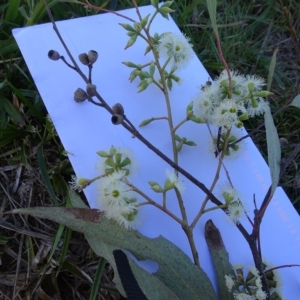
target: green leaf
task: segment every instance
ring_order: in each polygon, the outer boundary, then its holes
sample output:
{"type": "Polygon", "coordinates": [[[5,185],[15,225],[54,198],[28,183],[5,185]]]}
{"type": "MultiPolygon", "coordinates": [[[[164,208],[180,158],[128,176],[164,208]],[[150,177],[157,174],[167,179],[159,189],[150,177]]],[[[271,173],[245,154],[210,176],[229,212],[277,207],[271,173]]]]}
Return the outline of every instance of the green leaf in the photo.
{"type": "Polygon", "coordinates": [[[206,0],[206,2],[209,14],[213,29],[216,35],[218,35],[217,25],[216,18],[216,14],[217,0],[206,0]]]}
{"type": "Polygon", "coordinates": [[[37,154],[40,171],[43,179],[45,183],[49,193],[54,203],[57,207],[59,204],[55,194],[52,184],[51,184],[47,169],[43,152],[43,149],[42,144],[37,150],[37,154]]]}
{"type": "Polygon", "coordinates": [[[296,96],[290,104],[290,105],[295,107],[300,108],[300,94],[296,96]]]}
{"type": "Polygon", "coordinates": [[[0,109],[1,109],[5,110],[18,125],[23,126],[25,125],[25,121],[22,116],[9,100],[4,97],[0,95],[0,109]]]}
{"type": "Polygon", "coordinates": [[[206,240],[213,262],[217,277],[218,289],[219,299],[234,300],[232,293],[228,291],[225,280],[225,275],[230,276],[234,276],[231,278],[235,278],[235,274],[233,270],[232,266],[229,262],[229,257],[224,245],[221,235],[219,231],[212,221],[213,220],[207,220],[205,227],[205,236],[206,240]]]}
{"type": "Polygon", "coordinates": [[[272,186],[271,191],[270,198],[272,197],[274,193],[279,181],[280,169],[281,153],[281,149],[279,140],[277,130],[274,124],[273,118],[269,107],[267,107],[267,108],[264,115],[266,132],[267,146],[268,154],[268,162],[270,170],[272,182],[272,186]]]}
{"type": "Polygon", "coordinates": [[[276,64],[276,57],[278,50],[278,49],[277,47],[274,51],[270,64],[269,69],[267,83],[267,90],[270,91],[270,89],[273,77],[274,77],[274,73],[276,64]]]}
{"type": "Polygon", "coordinates": [[[16,20],[18,13],[18,9],[20,5],[20,0],[11,0],[7,2],[9,3],[5,16],[5,21],[14,23],[13,22],[16,20]]]}
{"type": "MultiPolygon", "coordinates": [[[[87,209],[56,207],[45,208],[46,207],[19,209],[11,211],[14,213],[29,214],[36,217],[50,219],[66,226],[75,231],[83,232],[90,245],[95,253],[105,258],[115,270],[117,276],[117,271],[112,252],[117,249],[125,249],[129,251],[139,260],[149,259],[157,262],[159,266],[158,271],[152,275],[148,274],[146,281],[150,280],[148,276],[153,276],[162,284],[153,286],[154,282],[147,287],[143,286],[143,291],[149,300],[172,299],[171,297],[165,298],[163,296],[171,291],[180,299],[217,300],[212,284],[204,271],[193,264],[188,256],[173,244],[161,236],[154,238],[149,238],[145,237],[137,231],[129,231],[122,228],[113,221],[105,218],[101,211],[94,209],[87,209]],[[163,288],[164,292],[160,298],[153,296],[157,288],[163,288]]],[[[116,278],[118,289],[122,291],[118,275],[116,278]]],[[[134,276],[138,277],[139,273],[134,276]]]]}

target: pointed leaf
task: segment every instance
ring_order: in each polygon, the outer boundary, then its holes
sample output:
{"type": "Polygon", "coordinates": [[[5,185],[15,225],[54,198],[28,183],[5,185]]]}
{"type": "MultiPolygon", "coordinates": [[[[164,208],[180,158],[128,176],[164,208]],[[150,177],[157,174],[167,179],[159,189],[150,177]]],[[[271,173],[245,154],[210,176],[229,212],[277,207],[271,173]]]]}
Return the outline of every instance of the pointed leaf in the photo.
{"type": "Polygon", "coordinates": [[[279,140],[277,130],[274,124],[273,118],[269,107],[267,107],[267,108],[264,115],[265,122],[266,134],[268,154],[268,162],[270,170],[272,182],[272,186],[270,195],[270,199],[272,197],[278,184],[279,180],[280,171],[281,149],[279,140]]]}
{"type": "Polygon", "coordinates": [[[232,292],[229,292],[225,281],[225,275],[229,276],[233,276],[235,279],[235,274],[233,270],[232,266],[229,262],[229,257],[224,245],[220,232],[211,220],[207,220],[205,227],[205,236],[208,247],[212,258],[216,273],[217,277],[218,289],[219,299],[233,300],[235,299],[232,294],[232,292]]]}
{"type": "MultiPolygon", "coordinates": [[[[186,254],[173,244],[161,236],[152,239],[145,237],[137,231],[128,231],[120,227],[113,221],[106,219],[100,211],[95,209],[86,209],[55,207],[48,208],[40,207],[41,208],[19,209],[13,210],[13,213],[29,214],[36,217],[49,219],[65,225],[74,230],[84,233],[90,245],[97,254],[105,258],[112,266],[117,274],[117,272],[112,250],[121,249],[125,249],[129,251],[139,260],[149,259],[157,262],[159,266],[158,272],[152,274],[172,291],[180,299],[217,300],[213,287],[209,279],[203,270],[194,265],[186,254]]],[[[151,286],[151,290],[145,290],[143,291],[149,299],[154,299],[149,296],[156,287],[151,286]]],[[[120,288],[120,282],[117,275],[116,280],[119,283],[118,288],[120,288]]]]}

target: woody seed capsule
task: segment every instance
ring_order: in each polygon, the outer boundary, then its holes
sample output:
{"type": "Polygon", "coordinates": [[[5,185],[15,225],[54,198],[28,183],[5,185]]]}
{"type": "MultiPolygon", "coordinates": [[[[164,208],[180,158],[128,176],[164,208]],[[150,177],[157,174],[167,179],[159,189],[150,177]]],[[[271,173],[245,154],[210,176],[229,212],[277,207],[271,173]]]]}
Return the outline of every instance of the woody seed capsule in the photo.
{"type": "Polygon", "coordinates": [[[78,56],[81,63],[85,65],[88,65],[89,63],[89,59],[87,54],[85,53],[83,53],[78,56]]]}
{"type": "Polygon", "coordinates": [[[55,50],[50,50],[48,53],[49,60],[50,59],[56,61],[60,59],[60,57],[59,53],[55,50]]]}
{"type": "Polygon", "coordinates": [[[90,64],[91,64],[95,63],[98,57],[98,53],[96,51],[92,50],[91,49],[88,53],[88,59],[90,64]]]}
{"type": "Polygon", "coordinates": [[[122,123],[124,119],[124,116],[123,115],[115,114],[117,115],[113,115],[111,119],[111,120],[114,125],[118,125],[122,123]]]}
{"type": "Polygon", "coordinates": [[[123,106],[119,103],[118,103],[114,105],[113,104],[112,109],[115,114],[124,115],[124,110],[123,106]]]}
{"type": "Polygon", "coordinates": [[[79,88],[74,92],[74,100],[77,102],[82,102],[86,100],[87,98],[88,100],[88,96],[87,94],[83,89],[79,88]]]}
{"type": "Polygon", "coordinates": [[[88,83],[90,84],[87,84],[86,89],[86,93],[87,91],[88,96],[93,97],[91,96],[95,96],[96,92],[96,85],[92,84],[88,83]]]}

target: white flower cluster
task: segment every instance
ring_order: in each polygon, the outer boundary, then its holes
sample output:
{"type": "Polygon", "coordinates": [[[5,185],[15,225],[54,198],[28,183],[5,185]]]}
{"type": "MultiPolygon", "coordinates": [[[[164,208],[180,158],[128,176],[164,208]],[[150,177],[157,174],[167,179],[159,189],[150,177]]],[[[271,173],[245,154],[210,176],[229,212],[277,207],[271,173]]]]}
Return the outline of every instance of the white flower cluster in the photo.
{"type": "Polygon", "coordinates": [[[160,56],[160,57],[164,57],[170,60],[171,69],[176,70],[182,69],[186,67],[194,54],[192,49],[192,45],[189,38],[182,35],[177,35],[168,31],[167,33],[162,34],[158,44],[156,48],[160,56]]]}
{"type": "Polygon", "coordinates": [[[127,182],[126,177],[134,175],[138,168],[137,162],[131,150],[124,148],[116,148],[112,146],[110,149],[106,149],[102,151],[97,152],[101,158],[101,161],[97,167],[104,175],[100,181],[98,187],[100,194],[98,198],[98,201],[101,208],[105,213],[107,218],[115,220],[118,224],[126,229],[135,229],[139,224],[139,206],[137,202],[136,194],[127,182]]]}
{"type": "Polygon", "coordinates": [[[115,220],[118,224],[126,229],[135,229],[138,225],[138,221],[137,217],[138,211],[138,205],[137,200],[133,191],[127,184],[121,180],[126,177],[126,172],[123,170],[114,172],[101,180],[99,184],[100,197],[98,199],[103,211],[105,212],[107,218],[115,220]]]}
{"type": "MultiPolygon", "coordinates": [[[[235,300],[264,300],[267,298],[267,294],[262,289],[262,284],[258,269],[253,266],[249,266],[249,272],[245,279],[243,277],[243,266],[240,264],[233,266],[237,274],[236,279],[231,275],[225,275],[225,283],[228,289],[228,291],[232,292],[235,300]],[[251,291],[251,295],[246,291],[251,291]]],[[[272,279],[272,283],[277,287],[270,286],[270,291],[271,295],[276,297],[278,299],[285,300],[282,294],[280,289],[282,282],[278,272],[276,271],[272,271],[273,275],[272,279]]],[[[268,273],[266,273],[267,278],[268,280],[268,273]]],[[[267,266],[265,262],[264,261],[264,265],[267,266]]]]}
{"type": "Polygon", "coordinates": [[[265,85],[265,81],[260,77],[249,75],[245,76],[233,71],[231,72],[232,86],[232,97],[230,98],[228,74],[225,70],[215,79],[213,83],[209,85],[205,85],[200,92],[193,100],[193,111],[195,116],[207,120],[208,123],[213,124],[219,127],[224,127],[228,129],[234,126],[239,128],[243,127],[243,121],[251,117],[257,116],[264,113],[268,104],[263,97],[269,95],[270,93],[266,91],[262,91],[262,87],[265,85]]]}
{"type": "Polygon", "coordinates": [[[228,218],[229,221],[234,224],[239,224],[241,219],[245,217],[248,210],[246,203],[242,202],[239,194],[236,189],[232,187],[229,183],[225,183],[221,185],[220,184],[219,188],[221,196],[225,201],[228,206],[227,207],[227,211],[226,211],[228,218]]]}

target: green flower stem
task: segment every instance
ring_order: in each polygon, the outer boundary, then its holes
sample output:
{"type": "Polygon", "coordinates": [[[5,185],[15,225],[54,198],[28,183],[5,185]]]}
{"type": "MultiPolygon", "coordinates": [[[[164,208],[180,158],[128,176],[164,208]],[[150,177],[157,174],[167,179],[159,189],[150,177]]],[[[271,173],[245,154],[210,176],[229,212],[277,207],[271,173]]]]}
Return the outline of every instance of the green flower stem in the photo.
{"type": "Polygon", "coordinates": [[[157,87],[158,85],[158,87],[162,92],[163,90],[163,88],[159,82],[157,81],[152,77],[153,81],[153,82],[157,87]]]}
{"type": "MultiPolygon", "coordinates": [[[[210,192],[212,192],[215,186],[218,181],[221,168],[221,167],[223,164],[223,159],[225,155],[225,151],[222,151],[221,154],[221,158],[220,156],[219,161],[215,177],[212,184],[210,188],[210,192]]],[[[200,210],[195,218],[191,224],[190,227],[193,229],[196,225],[200,218],[203,214],[205,212],[205,208],[209,200],[209,199],[208,195],[207,195],[201,206],[200,210]]],[[[231,130],[228,130],[226,134],[226,137],[224,143],[224,149],[226,149],[228,145],[228,140],[230,136],[231,130]]],[[[225,210],[225,208],[221,208],[224,210],[225,210]]],[[[220,206],[222,205],[217,205],[220,206]]]]}
{"type": "Polygon", "coordinates": [[[163,192],[163,206],[165,210],[166,208],[166,192],[163,192]]]}
{"type": "MultiPolygon", "coordinates": [[[[137,193],[149,202],[147,203],[150,204],[156,207],[167,214],[181,225],[183,225],[183,221],[166,208],[160,205],[152,199],[139,189],[131,183],[125,178],[123,180],[124,184],[125,183],[135,192],[137,193]]],[[[145,205],[145,201],[140,204],[145,205]]]]}
{"type": "Polygon", "coordinates": [[[189,121],[188,117],[187,117],[180,122],[173,128],[173,132],[175,133],[178,128],[186,122],[189,121]]]}
{"type": "Polygon", "coordinates": [[[161,66],[161,70],[164,71],[169,62],[170,62],[171,58],[169,57],[164,64],[162,68],[161,66]]]}
{"type": "Polygon", "coordinates": [[[223,205],[211,207],[212,208],[205,209],[203,210],[203,214],[207,212],[212,211],[218,209],[226,209],[227,208],[227,204],[223,204],[223,205]]]}
{"type": "Polygon", "coordinates": [[[78,189],[78,191],[81,191],[85,188],[91,184],[95,181],[102,178],[107,176],[107,174],[103,174],[96,177],[91,179],[86,179],[86,182],[82,188],[78,189]]]}
{"type": "Polygon", "coordinates": [[[158,9],[157,8],[154,14],[153,14],[148,23],[147,28],[148,33],[150,29],[150,27],[155,17],[158,13],[158,9]]]}

